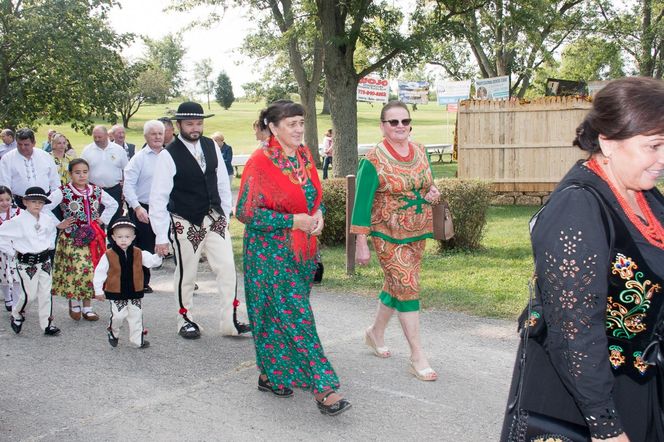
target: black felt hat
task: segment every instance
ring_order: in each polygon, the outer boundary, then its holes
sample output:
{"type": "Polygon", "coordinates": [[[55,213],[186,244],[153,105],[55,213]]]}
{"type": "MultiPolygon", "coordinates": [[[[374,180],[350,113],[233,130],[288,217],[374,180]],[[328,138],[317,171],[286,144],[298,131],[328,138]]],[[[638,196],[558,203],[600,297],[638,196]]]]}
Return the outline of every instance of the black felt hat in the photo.
{"type": "Polygon", "coordinates": [[[116,219],[111,225],[109,229],[110,233],[112,233],[116,228],[127,227],[134,228],[132,229],[136,230],[136,224],[127,217],[125,216],[121,216],[116,219]]]}
{"type": "Polygon", "coordinates": [[[47,204],[51,203],[51,201],[46,193],[43,188],[34,186],[36,187],[31,187],[27,189],[23,197],[23,200],[40,200],[47,204]]]}
{"type": "Polygon", "coordinates": [[[177,111],[172,119],[175,120],[183,120],[200,119],[209,118],[215,114],[204,114],[203,107],[199,103],[191,102],[182,102],[178,107],[177,111]]]}

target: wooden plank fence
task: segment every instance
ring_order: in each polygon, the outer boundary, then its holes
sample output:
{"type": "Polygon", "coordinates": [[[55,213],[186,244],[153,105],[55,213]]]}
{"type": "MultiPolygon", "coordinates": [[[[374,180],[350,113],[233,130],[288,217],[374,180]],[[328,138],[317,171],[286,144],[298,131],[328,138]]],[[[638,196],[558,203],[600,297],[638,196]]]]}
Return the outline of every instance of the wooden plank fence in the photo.
{"type": "Polygon", "coordinates": [[[458,178],[486,180],[493,183],[493,190],[500,192],[550,192],[577,159],[585,157],[583,152],[572,145],[576,129],[591,107],[591,101],[580,97],[543,97],[529,102],[481,100],[467,100],[460,103],[457,122],[458,178]]]}

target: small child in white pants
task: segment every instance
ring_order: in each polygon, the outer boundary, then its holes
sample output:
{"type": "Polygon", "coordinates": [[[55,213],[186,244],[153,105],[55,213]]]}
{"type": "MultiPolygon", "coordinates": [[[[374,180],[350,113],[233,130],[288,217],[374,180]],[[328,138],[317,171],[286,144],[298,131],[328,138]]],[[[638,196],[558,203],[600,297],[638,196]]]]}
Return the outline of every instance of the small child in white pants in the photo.
{"type": "MultiPolygon", "coordinates": [[[[11,312],[14,304],[18,298],[20,287],[16,270],[15,256],[0,252],[0,290],[4,295],[4,299],[6,310],[11,312]]],[[[0,225],[8,221],[12,218],[20,214],[21,210],[13,205],[13,196],[10,189],[5,186],[0,186],[0,225]]]]}
{"type": "Polygon", "coordinates": [[[129,341],[137,347],[142,349],[147,348],[150,344],[144,337],[142,306],[141,300],[144,296],[143,266],[149,268],[158,267],[162,262],[162,258],[133,246],[136,235],[136,226],[128,217],[119,217],[110,226],[111,246],[101,258],[95,269],[93,281],[96,299],[100,300],[109,299],[111,316],[108,328],[108,341],[112,347],[117,347],[119,339],[118,335],[125,319],[129,325],[129,341]]]}

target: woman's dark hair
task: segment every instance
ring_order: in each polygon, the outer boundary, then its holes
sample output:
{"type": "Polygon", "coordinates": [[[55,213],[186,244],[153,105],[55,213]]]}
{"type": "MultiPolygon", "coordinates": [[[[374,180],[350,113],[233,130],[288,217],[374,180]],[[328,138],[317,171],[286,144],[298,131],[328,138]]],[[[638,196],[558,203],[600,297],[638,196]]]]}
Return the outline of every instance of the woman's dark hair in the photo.
{"type": "Polygon", "coordinates": [[[5,194],[9,194],[11,198],[12,195],[13,196],[11,191],[9,187],[1,185],[0,186],[0,195],[5,194]]]}
{"type": "Polygon", "coordinates": [[[304,116],[305,112],[303,106],[290,100],[284,100],[278,100],[272,103],[265,109],[260,112],[258,122],[261,130],[269,130],[269,122],[278,125],[281,120],[296,116],[304,116]]]}
{"type": "Polygon", "coordinates": [[[407,111],[407,112],[410,118],[410,113],[408,108],[406,104],[401,101],[397,100],[393,100],[385,104],[381,110],[380,117],[381,122],[384,121],[385,117],[385,113],[391,109],[396,108],[401,108],[407,111]]]}
{"type": "Polygon", "coordinates": [[[598,138],[600,134],[608,139],[617,140],[623,140],[638,135],[664,134],[664,83],[660,80],[644,77],[630,77],[612,81],[599,91],[593,100],[593,106],[591,110],[577,129],[573,144],[591,154],[601,151],[598,138]]]}
{"type": "Polygon", "coordinates": [[[81,158],[76,158],[72,160],[71,160],[68,166],[68,169],[69,173],[72,173],[74,166],[78,165],[79,164],[85,164],[88,168],[89,171],[89,164],[85,159],[81,158]]]}

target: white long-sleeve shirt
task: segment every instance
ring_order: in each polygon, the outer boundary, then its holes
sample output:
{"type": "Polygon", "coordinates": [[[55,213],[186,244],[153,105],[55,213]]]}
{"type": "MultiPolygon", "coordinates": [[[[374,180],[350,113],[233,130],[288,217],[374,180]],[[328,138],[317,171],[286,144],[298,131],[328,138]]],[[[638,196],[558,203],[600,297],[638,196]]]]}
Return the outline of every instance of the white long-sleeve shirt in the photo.
{"type": "Polygon", "coordinates": [[[58,220],[48,210],[42,210],[38,219],[26,210],[22,210],[18,215],[4,222],[0,226],[0,251],[12,257],[17,252],[24,254],[27,253],[38,253],[55,248],[55,244],[58,220]]]}
{"type": "MultiPolygon", "coordinates": [[[[173,186],[173,179],[176,173],[176,167],[172,157],[168,151],[163,151],[158,158],[152,181],[150,196],[150,223],[156,236],[156,244],[168,244],[168,232],[170,224],[170,218],[167,208],[173,186]]],[[[217,177],[217,187],[220,198],[221,206],[227,218],[232,211],[232,197],[229,179],[220,150],[215,142],[215,149],[218,165],[216,173],[217,177]]],[[[178,136],[194,158],[201,155],[202,149],[199,140],[194,144],[178,136]]]]}
{"type": "Polygon", "coordinates": [[[163,150],[157,153],[148,146],[146,146],[133,156],[125,168],[124,173],[123,193],[126,201],[131,208],[135,209],[139,207],[140,203],[149,204],[152,181],[158,158],[163,150]]]}
{"type": "Polygon", "coordinates": [[[42,188],[47,192],[51,192],[60,186],[60,180],[56,165],[51,155],[39,149],[33,149],[32,155],[28,158],[24,157],[16,148],[4,154],[0,160],[0,185],[4,185],[10,188],[15,195],[22,196],[29,187],[37,186],[42,188]]]}
{"type": "MultiPolygon", "coordinates": [[[[95,269],[93,279],[93,283],[95,295],[103,295],[104,293],[103,286],[107,278],[109,267],[109,262],[106,254],[103,254],[95,269]]],[[[142,260],[142,264],[144,267],[151,268],[158,267],[162,262],[162,258],[158,255],[145,251],[141,251],[142,260]]]]}

